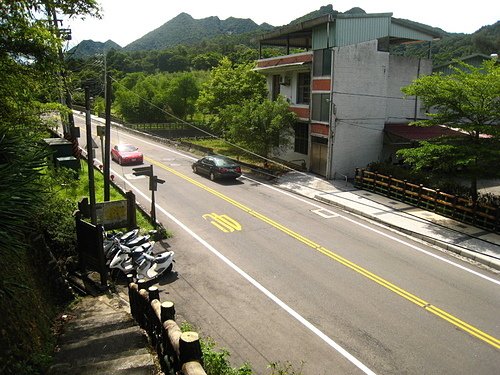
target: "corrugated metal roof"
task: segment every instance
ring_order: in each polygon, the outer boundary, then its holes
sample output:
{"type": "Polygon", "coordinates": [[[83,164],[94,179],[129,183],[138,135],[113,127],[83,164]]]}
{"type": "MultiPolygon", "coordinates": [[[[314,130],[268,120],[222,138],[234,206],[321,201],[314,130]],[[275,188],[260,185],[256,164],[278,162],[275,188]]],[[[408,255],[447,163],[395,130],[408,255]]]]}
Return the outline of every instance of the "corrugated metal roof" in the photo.
{"type": "Polygon", "coordinates": [[[360,17],[338,18],[335,23],[335,28],[331,37],[334,41],[334,46],[345,46],[382,38],[388,36],[391,18],[391,13],[386,14],[378,14],[371,17],[360,17]]]}
{"type": "Polygon", "coordinates": [[[430,31],[422,28],[411,27],[411,24],[407,23],[403,23],[396,19],[392,19],[390,27],[389,36],[391,37],[409,40],[427,41],[431,41],[437,38],[439,38],[439,34],[430,31]]]}
{"type": "Polygon", "coordinates": [[[437,125],[428,127],[411,126],[407,124],[385,124],[384,131],[388,133],[409,141],[419,141],[431,139],[436,138],[442,136],[464,136],[464,134],[445,127],[437,125]]]}
{"type": "Polygon", "coordinates": [[[394,41],[400,42],[417,41],[430,41],[441,36],[436,30],[428,26],[401,19],[393,18],[391,13],[379,13],[367,14],[360,13],[356,14],[331,14],[297,24],[285,26],[263,35],[259,39],[260,44],[310,49],[313,45],[313,36],[320,41],[314,43],[316,48],[324,45],[328,35],[329,47],[347,45],[386,37],[390,37],[394,41]],[[321,26],[330,24],[329,28],[321,26]],[[324,34],[329,30],[329,35],[324,34]]]}

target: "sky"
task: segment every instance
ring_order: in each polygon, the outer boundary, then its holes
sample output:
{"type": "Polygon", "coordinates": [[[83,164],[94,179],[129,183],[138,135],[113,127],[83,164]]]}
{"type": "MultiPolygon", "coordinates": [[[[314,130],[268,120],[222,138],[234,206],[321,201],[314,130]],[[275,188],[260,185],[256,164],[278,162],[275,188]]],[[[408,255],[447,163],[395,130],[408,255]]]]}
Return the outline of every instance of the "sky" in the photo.
{"type": "Polygon", "coordinates": [[[325,5],[332,4],[334,10],[344,12],[354,7],[360,7],[368,13],[393,13],[393,17],[407,19],[443,29],[448,32],[461,33],[472,33],[483,26],[496,23],[500,18],[500,2],[493,0],[475,0],[470,2],[451,0],[420,0],[416,1],[398,0],[304,0],[249,0],[243,1],[231,0],[97,0],[102,9],[102,20],[87,18],[83,20],[64,20],[63,27],[72,29],[72,39],[67,46],[70,48],[87,39],[104,42],[110,39],[123,47],[162,25],[183,12],[190,14],[195,20],[217,15],[222,21],[228,17],[249,18],[258,24],[267,23],[276,26],[282,26],[325,5]]]}

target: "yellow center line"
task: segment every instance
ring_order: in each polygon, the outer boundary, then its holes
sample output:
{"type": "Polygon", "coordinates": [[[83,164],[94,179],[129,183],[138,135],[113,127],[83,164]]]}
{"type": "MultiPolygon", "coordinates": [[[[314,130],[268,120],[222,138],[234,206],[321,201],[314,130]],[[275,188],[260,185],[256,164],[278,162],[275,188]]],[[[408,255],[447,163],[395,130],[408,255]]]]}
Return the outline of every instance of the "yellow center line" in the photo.
{"type": "Polygon", "coordinates": [[[352,270],[411,302],[460,329],[500,350],[500,340],[488,334],[429,303],[422,299],[380,277],[364,268],[331,251],[267,217],[223,194],[181,173],[157,161],[144,156],[145,160],[185,180],[218,197],[258,219],[270,225],[291,237],[299,241],[352,270]]]}

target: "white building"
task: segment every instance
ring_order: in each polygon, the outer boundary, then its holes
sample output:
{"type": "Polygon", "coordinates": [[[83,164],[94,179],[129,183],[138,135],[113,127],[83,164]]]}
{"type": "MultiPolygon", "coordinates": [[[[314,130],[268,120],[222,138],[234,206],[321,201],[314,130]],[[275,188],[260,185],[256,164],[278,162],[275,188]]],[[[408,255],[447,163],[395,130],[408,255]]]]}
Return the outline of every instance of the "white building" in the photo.
{"type": "Polygon", "coordinates": [[[298,115],[299,120],[295,127],[294,148],[277,156],[281,159],[305,166],[308,170],[328,178],[346,176],[353,177],[356,168],[362,168],[371,162],[380,161],[383,156],[384,130],[387,124],[404,124],[424,116],[418,99],[404,97],[400,89],[409,84],[417,77],[432,73],[431,59],[391,55],[391,49],[400,43],[428,42],[430,52],[430,43],[439,36],[432,29],[403,20],[393,18],[391,13],[375,14],[331,14],[297,24],[286,26],[260,37],[260,46],[277,46],[286,47],[287,55],[258,60],[256,70],[266,75],[271,98],[282,95],[290,102],[290,109],[298,115]],[[303,52],[289,54],[291,48],[299,49],[303,52]]]}

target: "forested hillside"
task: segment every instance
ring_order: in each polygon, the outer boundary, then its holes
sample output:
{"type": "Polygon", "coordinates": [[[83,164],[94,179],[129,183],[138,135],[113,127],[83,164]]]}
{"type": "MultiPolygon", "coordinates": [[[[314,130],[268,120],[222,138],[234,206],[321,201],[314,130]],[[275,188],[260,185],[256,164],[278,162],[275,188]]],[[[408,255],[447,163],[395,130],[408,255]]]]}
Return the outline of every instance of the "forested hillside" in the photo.
{"type": "Polygon", "coordinates": [[[139,39],[131,43],[124,48],[128,51],[147,50],[159,50],[169,48],[178,45],[190,45],[197,44],[204,40],[223,35],[236,35],[256,31],[256,30],[264,32],[272,29],[272,26],[264,24],[260,26],[251,20],[235,18],[231,17],[225,20],[221,20],[217,17],[209,17],[202,19],[196,19],[185,13],[181,13],[160,27],[150,32],[139,39]]]}
{"type": "Polygon", "coordinates": [[[77,45],[68,52],[68,57],[76,59],[83,59],[110,51],[111,50],[120,50],[122,47],[113,41],[109,40],[105,42],[97,42],[90,40],[84,40],[77,45]]]}

